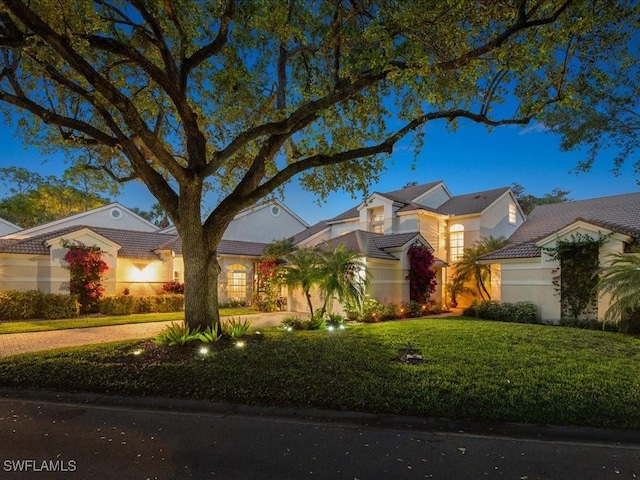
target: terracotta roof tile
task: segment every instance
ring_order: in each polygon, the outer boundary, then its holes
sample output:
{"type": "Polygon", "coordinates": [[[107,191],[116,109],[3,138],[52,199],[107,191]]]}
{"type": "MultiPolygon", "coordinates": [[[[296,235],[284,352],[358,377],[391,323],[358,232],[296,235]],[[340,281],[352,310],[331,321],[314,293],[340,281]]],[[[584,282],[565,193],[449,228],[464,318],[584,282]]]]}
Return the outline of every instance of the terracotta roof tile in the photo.
{"type": "Polygon", "coordinates": [[[640,241],[640,193],[631,193],[583,200],[537,206],[531,213],[523,224],[511,235],[509,245],[503,249],[484,256],[483,260],[515,258],[527,258],[540,256],[540,249],[533,244],[539,240],[579,220],[583,220],[617,232],[627,234],[635,238],[636,242],[640,241]]]}
{"type": "Polygon", "coordinates": [[[503,187],[494,189],[462,195],[456,195],[434,210],[438,213],[450,215],[461,215],[479,213],[484,210],[494,202],[502,195],[509,190],[509,187],[503,187]]]}

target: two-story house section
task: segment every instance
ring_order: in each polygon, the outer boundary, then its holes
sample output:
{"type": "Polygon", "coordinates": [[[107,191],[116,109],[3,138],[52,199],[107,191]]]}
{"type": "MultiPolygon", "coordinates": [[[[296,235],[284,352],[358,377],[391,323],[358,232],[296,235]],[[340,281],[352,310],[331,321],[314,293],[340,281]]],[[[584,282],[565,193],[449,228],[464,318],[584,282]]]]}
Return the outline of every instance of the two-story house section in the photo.
{"type": "MultiPolygon", "coordinates": [[[[524,222],[524,215],[510,188],[506,187],[454,196],[442,180],[418,185],[412,185],[389,192],[374,192],[366,200],[335,217],[317,224],[293,237],[297,245],[316,245],[326,242],[334,246],[342,236],[348,246],[359,245],[351,240],[354,232],[366,232],[368,240],[376,244],[394,245],[392,256],[398,261],[387,262],[385,278],[394,278],[393,282],[381,286],[381,279],[376,280],[374,271],[372,292],[387,292],[379,299],[398,303],[408,300],[407,275],[405,258],[409,243],[399,245],[407,238],[416,239],[432,248],[436,261],[437,280],[439,287],[435,295],[435,300],[442,300],[442,287],[452,272],[451,266],[462,257],[464,249],[470,247],[480,238],[490,236],[507,238],[524,222]],[[394,237],[396,242],[389,238],[385,243],[375,238],[394,237]],[[392,275],[388,270],[401,270],[392,275]]],[[[361,251],[368,262],[371,250],[363,247],[361,251]]],[[[366,238],[359,233],[357,238],[366,238]]],[[[375,258],[379,259],[383,256],[378,254],[375,258]]]]}

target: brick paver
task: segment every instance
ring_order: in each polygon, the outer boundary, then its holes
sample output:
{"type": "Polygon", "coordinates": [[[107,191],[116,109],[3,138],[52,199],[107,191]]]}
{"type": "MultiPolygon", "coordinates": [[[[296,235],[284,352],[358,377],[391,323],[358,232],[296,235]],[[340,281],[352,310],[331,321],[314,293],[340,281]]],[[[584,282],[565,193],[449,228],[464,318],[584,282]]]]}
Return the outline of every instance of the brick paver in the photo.
{"type": "MultiPolygon", "coordinates": [[[[22,353],[41,351],[66,347],[112,342],[121,340],[149,338],[155,335],[172,322],[157,322],[110,326],[82,328],[42,332],[8,334],[0,335],[0,357],[5,357],[22,353]]],[[[252,328],[262,328],[270,326],[277,326],[285,316],[291,316],[292,312],[277,312],[252,315],[245,317],[252,321],[252,328]]]]}

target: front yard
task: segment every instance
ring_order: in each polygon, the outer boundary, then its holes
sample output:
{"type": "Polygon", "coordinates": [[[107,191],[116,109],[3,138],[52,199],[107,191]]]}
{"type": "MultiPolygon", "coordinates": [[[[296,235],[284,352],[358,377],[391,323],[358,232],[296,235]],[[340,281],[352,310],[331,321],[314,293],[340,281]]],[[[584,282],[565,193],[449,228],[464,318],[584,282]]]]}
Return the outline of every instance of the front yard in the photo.
{"type": "Polygon", "coordinates": [[[237,348],[230,342],[215,343],[208,354],[200,353],[199,346],[161,347],[149,342],[127,342],[16,356],[0,360],[0,386],[104,393],[108,394],[179,397],[256,404],[305,407],[441,417],[574,425],[640,428],[640,339],[615,333],[568,328],[481,321],[458,318],[424,319],[351,326],[345,330],[288,332],[276,328],[248,336],[245,348],[237,348]],[[423,362],[418,365],[403,363],[400,358],[408,343],[423,355],[423,362]]]}
{"type": "MultiPolygon", "coordinates": [[[[83,316],[78,318],[54,320],[42,320],[8,321],[0,322],[0,334],[19,333],[49,331],[67,329],[82,328],[128,324],[154,322],[171,321],[180,322],[184,320],[184,312],[170,312],[166,313],[150,313],[126,315],[120,315],[110,316],[106,315],[92,316],[83,316]]],[[[220,316],[242,316],[254,314],[257,311],[247,308],[225,308],[220,310],[220,316]]]]}

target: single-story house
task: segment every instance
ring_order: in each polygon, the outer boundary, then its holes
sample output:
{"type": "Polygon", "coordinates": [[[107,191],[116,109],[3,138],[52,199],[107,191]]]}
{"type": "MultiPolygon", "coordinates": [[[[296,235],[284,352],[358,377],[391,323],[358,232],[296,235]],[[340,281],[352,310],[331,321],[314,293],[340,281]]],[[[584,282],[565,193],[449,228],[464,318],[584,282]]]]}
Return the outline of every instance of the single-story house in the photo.
{"type": "MultiPolygon", "coordinates": [[[[586,235],[594,239],[604,238],[604,243],[599,247],[598,258],[601,267],[605,267],[609,261],[608,254],[629,251],[632,245],[640,246],[640,192],[584,200],[537,206],[509,239],[509,244],[504,248],[481,257],[483,262],[492,266],[492,298],[506,302],[531,301],[537,306],[539,318],[546,321],[556,322],[562,318],[560,298],[553,283],[560,266],[545,249],[553,248],[559,240],[569,241],[578,234],[586,235]]],[[[602,295],[597,300],[597,319],[603,319],[610,300],[607,296],[602,295]]]]}
{"type": "MultiPolygon", "coordinates": [[[[146,294],[159,293],[164,283],[173,281],[182,282],[184,278],[181,238],[171,228],[162,230],[117,202],[105,206],[32,228],[14,231],[0,237],[0,290],[23,290],[36,289],[49,293],[63,293],[69,290],[69,272],[65,269],[63,241],[73,241],[99,247],[105,252],[104,259],[110,268],[106,273],[105,290],[107,294],[121,293],[127,290],[132,294],[146,294]]],[[[239,213],[230,226],[229,235],[225,235],[218,248],[219,260],[222,268],[219,289],[220,301],[240,300],[249,301],[254,288],[256,265],[266,245],[274,240],[294,235],[309,226],[278,200],[269,200],[239,213]],[[248,232],[244,239],[238,239],[252,222],[259,230],[248,232]],[[259,237],[262,241],[253,241],[259,237]]]]}

